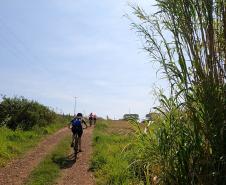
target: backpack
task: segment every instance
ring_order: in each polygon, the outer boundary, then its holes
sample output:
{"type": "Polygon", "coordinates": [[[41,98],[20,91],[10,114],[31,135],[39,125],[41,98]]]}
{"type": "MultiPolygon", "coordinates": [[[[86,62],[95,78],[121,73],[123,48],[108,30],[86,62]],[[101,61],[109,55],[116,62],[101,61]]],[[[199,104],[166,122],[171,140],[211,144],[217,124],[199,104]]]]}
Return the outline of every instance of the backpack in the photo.
{"type": "Polygon", "coordinates": [[[79,118],[72,120],[72,125],[73,127],[80,126],[81,126],[82,122],[81,124],[81,119],[77,119],[79,118]]]}

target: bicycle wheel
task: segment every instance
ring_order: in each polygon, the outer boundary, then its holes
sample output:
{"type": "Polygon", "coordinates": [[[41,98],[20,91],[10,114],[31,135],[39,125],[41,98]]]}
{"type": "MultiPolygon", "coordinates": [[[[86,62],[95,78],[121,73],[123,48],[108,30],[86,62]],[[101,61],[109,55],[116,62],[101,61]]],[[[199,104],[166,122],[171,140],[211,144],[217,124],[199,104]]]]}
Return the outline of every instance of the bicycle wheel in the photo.
{"type": "Polygon", "coordinates": [[[78,134],[75,134],[74,138],[75,136],[74,141],[74,153],[77,154],[78,150],[78,134]]]}

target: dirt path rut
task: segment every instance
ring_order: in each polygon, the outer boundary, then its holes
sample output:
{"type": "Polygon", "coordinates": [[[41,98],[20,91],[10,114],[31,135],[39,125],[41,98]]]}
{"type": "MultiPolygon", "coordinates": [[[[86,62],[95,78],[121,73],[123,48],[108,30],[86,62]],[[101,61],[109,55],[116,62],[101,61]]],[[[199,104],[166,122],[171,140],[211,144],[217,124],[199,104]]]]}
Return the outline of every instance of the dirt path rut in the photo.
{"type": "Polygon", "coordinates": [[[92,135],[93,129],[92,127],[88,127],[90,128],[84,130],[84,133],[82,137],[82,148],[83,152],[78,153],[76,160],[72,157],[74,156],[72,155],[67,156],[70,158],[71,156],[71,161],[70,165],[66,166],[65,167],[62,171],[61,177],[56,184],[59,185],[94,185],[94,179],[91,172],[89,170],[89,162],[91,157],[92,151],[92,135]]]}
{"type": "Polygon", "coordinates": [[[13,161],[3,168],[0,168],[0,185],[23,185],[33,168],[38,165],[39,162],[49,153],[50,153],[60,140],[68,134],[70,134],[70,130],[67,128],[63,128],[54,134],[50,136],[47,137],[44,141],[40,142],[38,146],[34,149],[27,153],[22,159],[18,159],[13,161]]]}

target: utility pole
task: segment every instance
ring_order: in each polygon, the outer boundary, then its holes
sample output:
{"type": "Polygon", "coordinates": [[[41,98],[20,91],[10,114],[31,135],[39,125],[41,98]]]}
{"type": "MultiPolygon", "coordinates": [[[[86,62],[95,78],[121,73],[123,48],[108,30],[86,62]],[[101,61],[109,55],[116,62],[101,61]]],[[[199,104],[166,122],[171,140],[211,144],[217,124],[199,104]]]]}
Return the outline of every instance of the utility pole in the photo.
{"type": "Polygon", "coordinates": [[[75,102],[74,107],[74,117],[76,114],[76,106],[77,102],[76,101],[78,97],[75,96],[75,98],[74,96],[75,100],[74,104],[75,102]]]}

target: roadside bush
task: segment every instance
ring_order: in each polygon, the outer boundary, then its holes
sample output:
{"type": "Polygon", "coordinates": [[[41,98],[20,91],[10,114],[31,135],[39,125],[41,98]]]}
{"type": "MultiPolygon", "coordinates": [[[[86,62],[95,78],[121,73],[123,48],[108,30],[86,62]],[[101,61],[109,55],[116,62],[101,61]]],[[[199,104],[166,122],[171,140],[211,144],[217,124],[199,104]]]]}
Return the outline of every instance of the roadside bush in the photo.
{"type": "Polygon", "coordinates": [[[36,125],[40,127],[45,126],[54,122],[54,121],[57,117],[56,113],[52,111],[47,107],[38,103],[38,102],[28,100],[23,97],[17,97],[11,98],[3,97],[3,99],[1,103],[0,104],[0,125],[2,126],[6,126],[11,129],[13,130],[20,129],[24,130],[28,130],[32,129],[36,125]]]}

